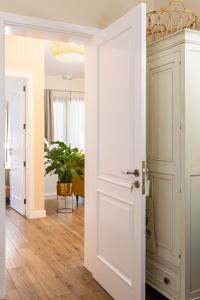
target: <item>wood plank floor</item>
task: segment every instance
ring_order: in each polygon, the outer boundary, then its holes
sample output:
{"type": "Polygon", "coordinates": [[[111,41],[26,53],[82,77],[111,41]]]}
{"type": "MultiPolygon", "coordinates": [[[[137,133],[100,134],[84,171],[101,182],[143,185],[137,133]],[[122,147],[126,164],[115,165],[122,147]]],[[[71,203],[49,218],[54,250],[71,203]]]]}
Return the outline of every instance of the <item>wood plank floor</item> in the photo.
{"type": "MultiPolygon", "coordinates": [[[[92,277],[90,273],[83,267],[83,203],[76,208],[73,214],[56,214],[56,202],[53,200],[48,200],[46,205],[47,213],[47,218],[34,220],[30,220],[26,219],[11,209],[7,209],[7,244],[6,259],[7,269],[6,273],[7,279],[7,287],[6,300],[37,300],[54,299],[60,300],[64,299],[69,300],[110,300],[112,299],[92,277]]],[[[146,300],[165,300],[152,289],[148,289],[146,300]]]]}

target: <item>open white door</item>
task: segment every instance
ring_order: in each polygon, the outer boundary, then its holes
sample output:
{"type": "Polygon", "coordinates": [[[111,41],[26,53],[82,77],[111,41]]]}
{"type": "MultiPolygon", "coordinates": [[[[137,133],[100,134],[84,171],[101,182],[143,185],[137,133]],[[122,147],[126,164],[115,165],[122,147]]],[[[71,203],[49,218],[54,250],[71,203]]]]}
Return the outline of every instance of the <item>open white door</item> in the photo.
{"type": "Polygon", "coordinates": [[[88,46],[86,58],[86,172],[85,176],[86,184],[85,231],[85,266],[92,272],[93,276],[115,300],[145,300],[145,294],[145,166],[141,163],[146,160],[146,4],[140,4],[126,15],[99,33],[88,46]],[[130,185],[134,186],[132,190],[130,185]]]}
{"type": "Polygon", "coordinates": [[[26,197],[26,178],[25,173],[26,169],[24,163],[26,160],[26,137],[24,128],[25,120],[26,101],[24,85],[24,79],[20,79],[12,77],[6,77],[6,99],[8,102],[9,112],[10,134],[11,161],[10,180],[10,188],[11,192],[10,201],[10,206],[18,212],[23,215],[25,215],[25,205],[24,201],[26,197]]]}

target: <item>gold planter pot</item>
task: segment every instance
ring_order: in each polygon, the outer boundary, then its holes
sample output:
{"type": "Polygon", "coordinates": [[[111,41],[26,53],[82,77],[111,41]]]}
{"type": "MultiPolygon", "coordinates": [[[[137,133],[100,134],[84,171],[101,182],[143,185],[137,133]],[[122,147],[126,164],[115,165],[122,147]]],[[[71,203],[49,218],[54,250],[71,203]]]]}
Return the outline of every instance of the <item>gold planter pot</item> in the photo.
{"type": "Polygon", "coordinates": [[[64,196],[64,197],[72,195],[72,183],[57,183],[57,195],[60,196],[64,196]]]}

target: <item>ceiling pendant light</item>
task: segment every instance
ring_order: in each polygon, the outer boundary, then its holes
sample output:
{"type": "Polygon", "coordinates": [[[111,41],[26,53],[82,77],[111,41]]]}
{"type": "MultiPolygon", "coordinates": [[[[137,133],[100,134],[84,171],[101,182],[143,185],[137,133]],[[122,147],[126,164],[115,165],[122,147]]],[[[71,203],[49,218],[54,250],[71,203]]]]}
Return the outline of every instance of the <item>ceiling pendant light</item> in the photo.
{"type": "Polygon", "coordinates": [[[51,54],[58,60],[65,62],[84,62],[85,47],[82,45],[77,44],[73,43],[66,43],[57,41],[53,41],[51,42],[50,42],[49,46],[51,54]]]}

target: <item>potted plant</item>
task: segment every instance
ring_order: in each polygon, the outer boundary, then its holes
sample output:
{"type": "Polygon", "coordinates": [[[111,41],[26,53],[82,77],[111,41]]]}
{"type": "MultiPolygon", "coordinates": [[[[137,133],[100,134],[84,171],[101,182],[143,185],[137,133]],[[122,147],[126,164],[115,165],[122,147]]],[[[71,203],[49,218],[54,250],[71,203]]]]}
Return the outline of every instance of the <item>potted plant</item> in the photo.
{"type": "Polygon", "coordinates": [[[56,146],[51,149],[51,147],[45,147],[45,166],[46,164],[45,171],[45,175],[50,174],[50,175],[54,174],[58,174],[57,191],[58,196],[68,196],[72,194],[72,181],[73,177],[77,176],[82,177],[84,176],[84,153],[77,148],[71,148],[71,146],[67,146],[64,142],[57,141],[50,144],[56,146]]]}

